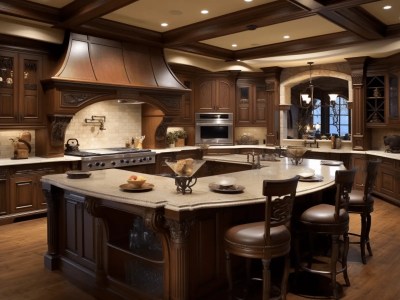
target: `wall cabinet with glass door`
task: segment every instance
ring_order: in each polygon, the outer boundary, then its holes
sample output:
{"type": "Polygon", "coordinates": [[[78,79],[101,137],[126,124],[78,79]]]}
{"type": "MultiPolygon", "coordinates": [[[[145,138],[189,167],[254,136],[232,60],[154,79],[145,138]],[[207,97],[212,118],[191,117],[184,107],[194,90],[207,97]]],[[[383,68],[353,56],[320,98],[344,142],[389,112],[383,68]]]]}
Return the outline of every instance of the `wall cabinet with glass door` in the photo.
{"type": "Polygon", "coordinates": [[[266,126],[267,113],[265,84],[262,82],[253,82],[239,79],[237,83],[236,108],[236,126],[266,126]]]}
{"type": "Polygon", "coordinates": [[[389,75],[389,93],[388,97],[389,105],[389,123],[391,124],[395,124],[399,126],[400,126],[400,104],[399,106],[400,97],[399,90],[400,72],[394,72],[390,74],[389,75]]]}
{"type": "Polygon", "coordinates": [[[0,119],[0,126],[6,126],[11,127],[21,125],[25,126],[27,125],[38,126],[43,125],[43,117],[41,101],[41,93],[42,95],[40,80],[42,76],[42,58],[40,55],[14,52],[10,51],[0,51],[0,98],[1,102],[0,119]]]}

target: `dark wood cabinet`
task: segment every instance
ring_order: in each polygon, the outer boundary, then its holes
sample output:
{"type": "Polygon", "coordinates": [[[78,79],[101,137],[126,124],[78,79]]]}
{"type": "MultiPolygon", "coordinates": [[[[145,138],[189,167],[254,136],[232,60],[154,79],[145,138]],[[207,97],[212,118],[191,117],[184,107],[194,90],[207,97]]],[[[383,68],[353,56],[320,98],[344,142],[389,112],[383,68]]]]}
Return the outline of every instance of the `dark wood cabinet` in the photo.
{"type": "Polygon", "coordinates": [[[266,94],[265,84],[262,82],[257,82],[245,80],[238,80],[237,84],[236,101],[236,126],[266,126],[267,117],[266,94]]]}
{"type": "Polygon", "coordinates": [[[356,174],[354,180],[353,188],[356,189],[363,189],[364,187],[365,179],[366,175],[367,157],[364,155],[353,154],[351,157],[351,163],[350,167],[356,169],[356,174]]]}
{"type": "Polygon", "coordinates": [[[8,197],[7,193],[8,177],[8,170],[5,168],[0,168],[0,216],[7,214],[7,209],[8,197]]]}
{"type": "Polygon", "coordinates": [[[389,76],[389,93],[388,97],[389,107],[389,123],[391,124],[395,124],[399,125],[400,123],[400,107],[399,103],[400,99],[399,88],[400,79],[399,76],[399,72],[395,73],[391,73],[389,76]]]}
{"type": "Polygon", "coordinates": [[[374,189],[374,193],[380,197],[399,206],[400,206],[400,161],[392,159],[386,158],[378,158],[382,161],[378,170],[378,174],[374,189]]]}
{"type": "Polygon", "coordinates": [[[0,99],[2,104],[2,108],[0,112],[0,126],[18,127],[23,126],[44,126],[42,98],[42,90],[40,82],[42,75],[42,58],[40,55],[14,52],[10,51],[0,51],[0,76],[2,80],[0,80],[0,99]]]}
{"type": "Polygon", "coordinates": [[[225,112],[234,112],[235,94],[235,85],[234,81],[228,78],[202,78],[196,80],[195,101],[195,112],[210,112],[214,111],[225,112]]]}
{"type": "Polygon", "coordinates": [[[181,125],[193,125],[194,123],[194,95],[195,87],[194,80],[192,77],[185,75],[180,74],[176,74],[180,81],[189,89],[191,89],[191,92],[183,94],[181,100],[181,114],[179,118],[174,121],[174,125],[178,126],[181,125]]]}
{"type": "Polygon", "coordinates": [[[15,165],[5,168],[0,168],[0,224],[4,224],[12,222],[17,218],[36,214],[45,213],[47,210],[46,200],[43,194],[41,181],[41,177],[45,175],[52,174],[63,173],[70,169],[74,168],[73,163],[67,162],[57,162],[52,163],[29,164],[21,165],[15,165]]]}

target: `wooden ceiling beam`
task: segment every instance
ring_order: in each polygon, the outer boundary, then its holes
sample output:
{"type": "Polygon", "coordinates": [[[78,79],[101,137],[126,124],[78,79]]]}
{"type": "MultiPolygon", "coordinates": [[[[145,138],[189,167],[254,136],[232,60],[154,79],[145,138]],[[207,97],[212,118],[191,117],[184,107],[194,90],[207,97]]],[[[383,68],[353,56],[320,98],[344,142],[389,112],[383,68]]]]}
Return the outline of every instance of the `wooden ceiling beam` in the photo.
{"type": "Polygon", "coordinates": [[[315,15],[314,13],[308,12],[286,2],[282,1],[277,1],[262,5],[221,16],[166,32],[163,34],[164,42],[166,47],[171,47],[204,40],[235,33],[280,23],[315,15]]]}
{"type": "Polygon", "coordinates": [[[59,25],[60,27],[69,28],[75,28],[87,22],[101,17],[105,15],[121,8],[139,0],[94,0],[90,1],[84,0],[75,0],[61,9],[62,21],[59,25]]]}
{"type": "Polygon", "coordinates": [[[20,0],[15,0],[11,1],[0,1],[0,14],[21,18],[44,23],[49,24],[55,24],[59,21],[60,15],[58,9],[45,5],[38,4],[30,1],[20,0]]]}

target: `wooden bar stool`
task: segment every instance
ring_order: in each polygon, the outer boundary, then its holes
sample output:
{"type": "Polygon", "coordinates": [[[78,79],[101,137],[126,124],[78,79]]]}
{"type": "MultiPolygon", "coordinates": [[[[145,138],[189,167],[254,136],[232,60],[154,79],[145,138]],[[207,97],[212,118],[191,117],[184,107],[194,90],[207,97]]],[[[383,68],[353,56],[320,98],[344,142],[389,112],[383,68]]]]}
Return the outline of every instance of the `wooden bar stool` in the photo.
{"type": "Polygon", "coordinates": [[[348,213],[359,214],[361,218],[361,230],[360,234],[348,232],[350,236],[351,235],[359,237],[359,242],[349,242],[352,244],[360,244],[361,257],[363,264],[366,264],[365,246],[367,247],[369,255],[372,256],[372,250],[370,244],[369,236],[371,225],[371,212],[373,212],[374,199],[371,194],[374,185],[376,180],[379,164],[382,162],[378,161],[368,161],[367,168],[367,173],[363,190],[352,190],[349,195],[350,199],[349,198],[348,213]]]}
{"type": "MultiPolygon", "coordinates": [[[[261,259],[263,267],[263,300],[270,299],[271,282],[270,273],[270,267],[271,259],[278,257],[285,257],[284,270],[281,282],[280,291],[281,299],[286,299],[287,284],[289,269],[289,256],[291,240],[291,235],[289,226],[299,175],[292,178],[283,180],[263,180],[263,194],[266,198],[265,207],[265,221],[240,225],[232,227],[225,233],[224,241],[226,256],[227,275],[229,284],[229,290],[232,294],[233,284],[230,257],[231,254],[247,258],[247,266],[249,266],[249,259],[261,259]]],[[[249,267],[247,267],[247,282],[249,279],[249,267]]]]}
{"type": "MultiPolygon", "coordinates": [[[[301,270],[317,274],[325,274],[330,275],[332,289],[334,298],[338,300],[338,293],[336,285],[336,277],[338,273],[343,273],[346,285],[350,287],[350,283],[347,272],[347,255],[349,244],[348,232],[349,224],[349,216],[347,211],[347,207],[349,199],[349,192],[351,192],[352,187],[356,170],[340,170],[336,171],[335,176],[336,191],[334,204],[327,204],[323,203],[310,207],[301,214],[296,230],[295,248],[296,256],[296,270],[297,274],[301,270]],[[331,242],[329,263],[327,263],[328,267],[325,269],[321,266],[313,268],[314,250],[312,246],[310,250],[308,262],[307,266],[302,260],[300,254],[301,253],[299,237],[303,235],[314,238],[321,235],[330,237],[331,242]],[[341,268],[337,267],[338,262],[341,263],[341,268]],[[340,252],[339,243],[343,245],[340,252]]],[[[309,245],[313,245],[312,241],[309,245]]]]}

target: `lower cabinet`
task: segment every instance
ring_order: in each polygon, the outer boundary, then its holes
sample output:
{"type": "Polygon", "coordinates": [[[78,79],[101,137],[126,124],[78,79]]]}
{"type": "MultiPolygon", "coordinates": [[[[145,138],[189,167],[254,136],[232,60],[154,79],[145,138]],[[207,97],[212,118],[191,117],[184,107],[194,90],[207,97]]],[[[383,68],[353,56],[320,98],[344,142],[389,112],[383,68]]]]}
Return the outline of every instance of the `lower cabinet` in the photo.
{"type": "Polygon", "coordinates": [[[0,168],[0,216],[7,214],[7,195],[8,177],[8,170],[5,168],[0,168]]]}
{"type": "Polygon", "coordinates": [[[0,170],[0,224],[4,224],[12,222],[17,218],[40,213],[45,213],[47,209],[46,201],[42,191],[41,178],[44,175],[50,174],[63,173],[71,167],[69,162],[60,162],[56,163],[44,163],[36,164],[14,165],[0,170]]]}
{"type": "Polygon", "coordinates": [[[382,162],[379,168],[374,190],[374,194],[396,205],[400,206],[400,161],[386,158],[380,158],[382,162]]]}
{"type": "Polygon", "coordinates": [[[360,154],[353,154],[351,157],[351,163],[350,167],[356,169],[356,174],[354,180],[353,188],[356,189],[361,189],[361,191],[364,187],[366,175],[367,156],[360,154]]]}

